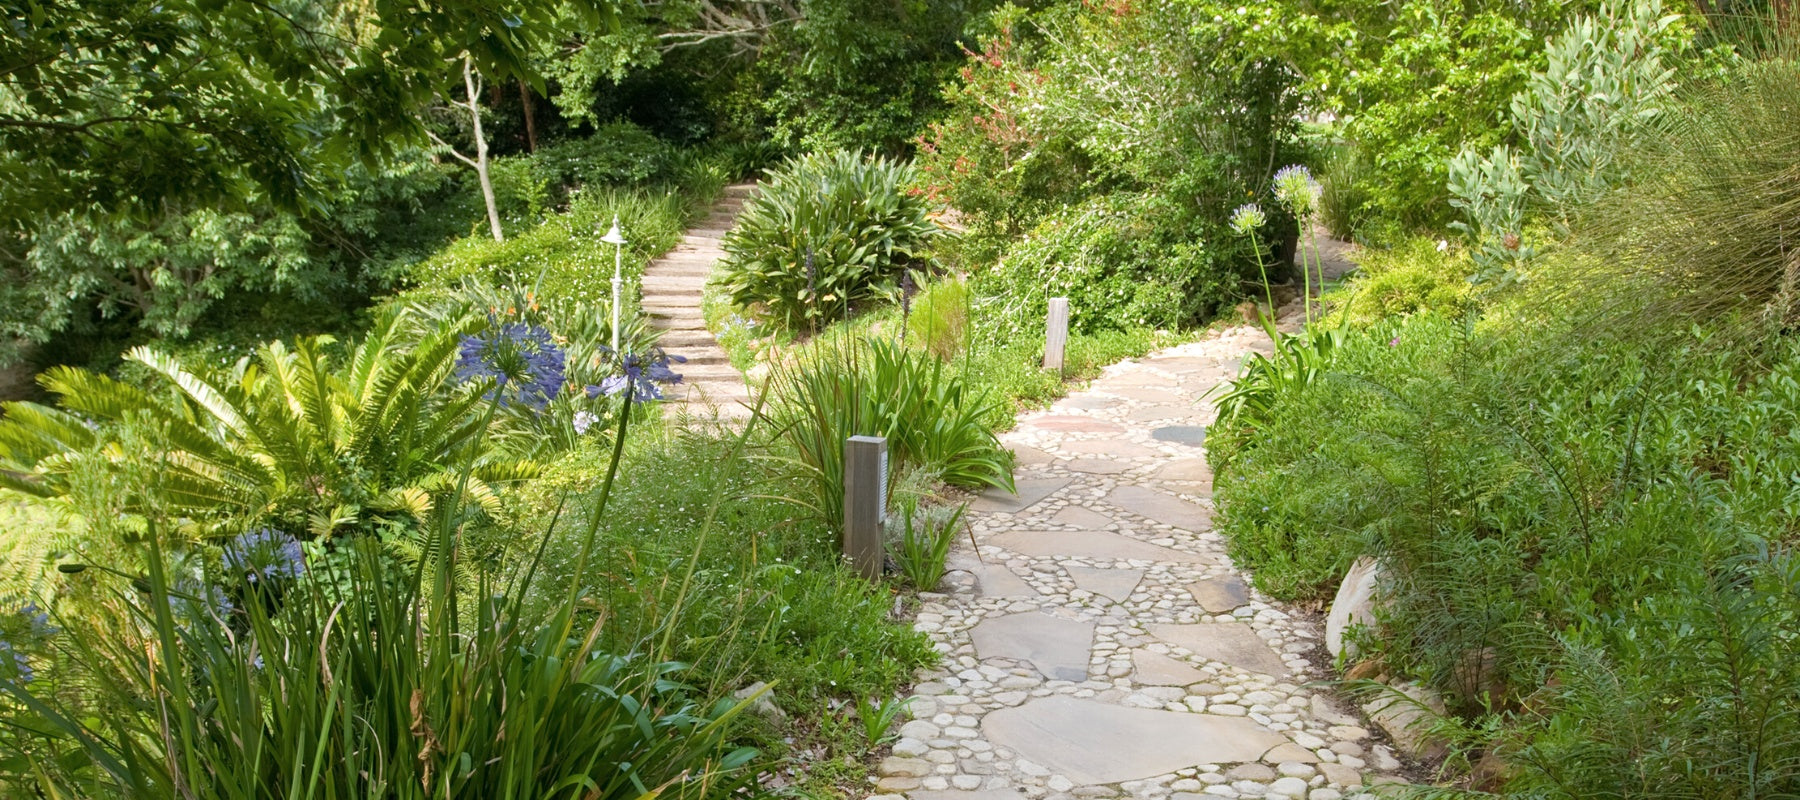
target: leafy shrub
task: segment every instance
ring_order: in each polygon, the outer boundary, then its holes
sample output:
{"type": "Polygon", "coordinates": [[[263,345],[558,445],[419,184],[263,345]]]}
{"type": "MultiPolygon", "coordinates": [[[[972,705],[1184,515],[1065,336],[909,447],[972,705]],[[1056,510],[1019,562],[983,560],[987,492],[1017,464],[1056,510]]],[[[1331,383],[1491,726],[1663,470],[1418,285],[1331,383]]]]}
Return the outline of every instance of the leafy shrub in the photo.
{"type": "Polygon", "coordinates": [[[1390,248],[1365,247],[1353,255],[1357,268],[1350,281],[1328,299],[1336,313],[1360,324],[1371,324],[1386,318],[1424,312],[1432,312],[1454,319],[1477,308],[1474,290],[1468,279],[1475,266],[1462,248],[1426,237],[1412,237],[1390,248]]]}
{"type": "Polygon", "coordinates": [[[675,165],[673,148],[646,130],[630,123],[617,122],[601,126],[590,136],[566,140],[538,150],[529,157],[537,164],[540,173],[563,192],[579,187],[595,189],[605,186],[638,187],[669,178],[675,165]]]}
{"type": "Polygon", "coordinates": [[[627,241],[624,257],[625,277],[636,280],[649,259],[671,248],[680,238],[688,211],[685,200],[672,193],[653,194],[635,190],[602,190],[580,193],[566,213],[551,217],[535,228],[499,242],[478,234],[458,241],[412,267],[409,276],[417,287],[447,289],[471,280],[492,285],[522,284],[534,287],[538,296],[565,298],[587,303],[610,302],[614,257],[613,248],[597,243],[617,214],[627,241]]]}
{"type": "Polygon", "coordinates": [[[1487,157],[1467,147],[1448,163],[1450,202],[1466,216],[1451,226],[1466,233],[1481,280],[1508,281],[1535,255],[1537,248],[1525,239],[1528,210],[1546,215],[1564,235],[1575,214],[1630,177],[1619,155],[1630,150],[1664,110],[1674,91],[1674,70],[1666,66],[1672,47],[1680,47],[1685,37],[1672,16],[1663,18],[1660,0],[1635,0],[1627,8],[1605,2],[1596,17],[1581,16],[1549,43],[1547,68],[1533,73],[1526,87],[1511,99],[1511,121],[1523,149],[1500,143],[1487,157]]]}
{"type": "Polygon", "coordinates": [[[958,82],[947,90],[951,112],[920,140],[924,191],[957,209],[970,234],[962,252],[982,294],[1004,298],[998,335],[1009,339],[1036,325],[1046,296],[1069,295],[1079,330],[1191,324],[1213,313],[1237,295],[1239,279],[1255,273],[1250,251],[1225,232],[1229,212],[1247,199],[1268,194],[1273,166],[1299,160],[1296,77],[1261,22],[1246,23],[1236,4],[1202,3],[1125,5],[1066,4],[1031,13],[1010,6],[994,16],[995,31],[969,59],[958,82]]]}
{"type": "Polygon", "coordinates": [[[1009,249],[1000,263],[975,275],[975,292],[994,299],[992,309],[984,313],[983,332],[1004,338],[1035,337],[1040,329],[1049,297],[1068,297],[1071,307],[1071,329],[1080,332],[1133,327],[1171,328],[1198,321],[1225,304],[1238,290],[1236,241],[1220,236],[1216,244],[1192,238],[1178,205],[1156,195],[1122,194],[1106,195],[1052,214],[1009,249]]]}
{"type": "Polygon", "coordinates": [[[846,316],[851,308],[875,298],[890,296],[903,270],[936,267],[930,248],[946,232],[928,217],[932,205],[904,188],[913,181],[913,168],[901,162],[843,151],[794,158],[770,172],[721,244],[727,255],[720,280],[734,302],[780,325],[797,330],[846,316]]]}
{"type": "Polygon", "coordinates": [[[1370,157],[1368,171],[1359,183],[1366,197],[1358,209],[1370,238],[1386,239],[1449,222],[1452,212],[1446,191],[1446,164],[1462,148],[1485,153],[1507,137],[1501,111],[1545,60],[1541,43],[1579,13],[1592,10],[1599,3],[1519,3],[1485,0],[1449,5],[1427,0],[1406,0],[1389,4],[1345,3],[1334,5],[1330,13],[1318,13],[1309,7],[1276,6],[1256,9],[1260,22],[1285,40],[1319,105],[1343,112],[1347,119],[1341,135],[1370,157]]]}
{"type": "Polygon", "coordinates": [[[795,477],[812,487],[804,503],[833,529],[841,528],[843,508],[843,442],[852,435],[887,437],[890,459],[936,473],[947,484],[968,487],[1012,487],[1012,463],[985,420],[991,419],[995,403],[933,357],[880,340],[818,348],[794,364],[782,366],[772,373],[769,390],[774,396],[766,416],[793,450],[790,461],[795,477]]]}
{"type": "Polygon", "coordinates": [[[1323,379],[1277,390],[1258,438],[1215,441],[1222,532],[1265,589],[1285,597],[1327,598],[1343,568],[1365,551],[1379,554],[1391,579],[1378,647],[1393,670],[1421,677],[1445,690],[1464,713],[1491,713],[1518,791],[1574,796],[1629,792],[1681,796],[1794,785],[1800,723],[1763,709],[1792,679],[1793,639],[1761,635],[1799,612],[1784,581],[1791,581],[1788,469],[1800,456],[1792,438],[1766,435],[1789,425],[1800,354],[1784,344],[1769,362],[1750,363],[1695,336],[1682,345],[1604,343],[1553,352],[1535,345],[1541,331],[1511,336],[1424,314],[1378,325],[1345,341],[1323,379]]]}

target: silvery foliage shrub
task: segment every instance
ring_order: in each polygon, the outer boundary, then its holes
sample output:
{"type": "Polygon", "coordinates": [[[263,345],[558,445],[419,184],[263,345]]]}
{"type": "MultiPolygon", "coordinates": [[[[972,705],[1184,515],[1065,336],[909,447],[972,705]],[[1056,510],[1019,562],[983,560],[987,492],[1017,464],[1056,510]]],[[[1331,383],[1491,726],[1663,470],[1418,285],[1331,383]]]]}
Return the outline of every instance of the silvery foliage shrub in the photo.
{"type": "Polygon", "coordinates": [[[1527,216],[1541,210],[1559,233],[1566,233],[1573,213],[1628,177],[1616,158],[1636,142],[1649,121],[1663,112],[1674,91],[1674,70],[1665,66],[1668,39],[1678,15],[1663,15],[1661,0],[1635,0],[1627,8],[1607,2],[1597,15],[1580,17],[1548,45],[1548,63],[1511,102],[1512,125],[1523,146],[1498,145],[1487,155],[1465,148],[1448,164],[1451,202],[1466,218],[1451,225],[1466,235],[1477,266],[1477,282],[1508,283],[1538,251],[1524,241],[1527,216]]]}

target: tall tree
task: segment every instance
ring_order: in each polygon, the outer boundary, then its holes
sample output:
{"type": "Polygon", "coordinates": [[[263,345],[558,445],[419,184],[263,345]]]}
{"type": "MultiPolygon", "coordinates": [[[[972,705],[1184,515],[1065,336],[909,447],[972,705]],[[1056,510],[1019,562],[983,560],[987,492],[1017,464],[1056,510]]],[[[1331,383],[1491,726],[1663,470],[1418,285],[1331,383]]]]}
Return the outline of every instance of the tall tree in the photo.
{"type": "MultiPolygon", "coordinates": [[[[451,66],[465,59],[475,73],[543,87],[529,56],[568,34],[570,21],[593,28],[615,17],[610,0],[216,0],[0,0],[0,190],[0,293],[5,304],[31,301],[33,293],[81,291],[64,276],[42,274],[27,265],[41,231],[74,223],[158,225],[170,215],[198,208],[229,212],[269,206],[303,211],[316,206],[351,163],[377,164],[425,136],[418,112],[437,98],[451,66]]],[[[0,338],[44,339],[67,319],[66,313],[38,314],[30,307],[0,314],[0,338]]]]}

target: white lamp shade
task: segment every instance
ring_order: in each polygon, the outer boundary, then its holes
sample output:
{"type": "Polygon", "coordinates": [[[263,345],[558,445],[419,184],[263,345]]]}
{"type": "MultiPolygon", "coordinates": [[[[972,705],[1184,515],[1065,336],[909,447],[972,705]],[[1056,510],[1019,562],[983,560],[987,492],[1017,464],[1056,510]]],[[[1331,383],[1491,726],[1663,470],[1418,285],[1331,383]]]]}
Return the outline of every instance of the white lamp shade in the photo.
{"type": "Polygon", "coordinates": [[[603,242],[620,246],[626,244],[626,241],[622,235],[619,220],[616,215],[610,229],[601,239],[603,242]]]}

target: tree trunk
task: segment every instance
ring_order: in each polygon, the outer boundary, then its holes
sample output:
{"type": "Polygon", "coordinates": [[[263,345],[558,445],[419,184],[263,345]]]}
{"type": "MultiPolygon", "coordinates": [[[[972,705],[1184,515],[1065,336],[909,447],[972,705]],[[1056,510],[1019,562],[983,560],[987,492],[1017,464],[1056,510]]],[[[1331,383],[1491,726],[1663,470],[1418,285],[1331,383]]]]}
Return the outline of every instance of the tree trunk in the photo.
{"type": "Polygon", "coordinates": [[[518,82],[526,134],[527,138],[527,150],[534,153],[537,146],[537,140],[535,128],[533,94],[531,89],[521,77],[518,82]]]}
{"type": "Polygon", "coordinates": [[[467,105],[472,120],[472,134],[476,149],[475,165],[482,190],[493,237],[497,241],[503,241],[504,237],[489,169],[488,147],[483,131],[478,100],[478,95],[471,58],[465,54],[463,69],[465,82],[467,105]]]}

